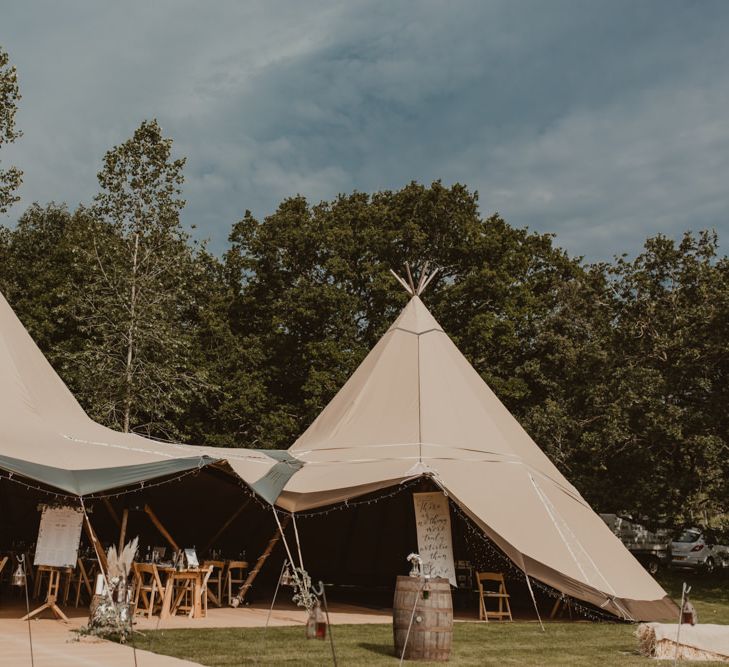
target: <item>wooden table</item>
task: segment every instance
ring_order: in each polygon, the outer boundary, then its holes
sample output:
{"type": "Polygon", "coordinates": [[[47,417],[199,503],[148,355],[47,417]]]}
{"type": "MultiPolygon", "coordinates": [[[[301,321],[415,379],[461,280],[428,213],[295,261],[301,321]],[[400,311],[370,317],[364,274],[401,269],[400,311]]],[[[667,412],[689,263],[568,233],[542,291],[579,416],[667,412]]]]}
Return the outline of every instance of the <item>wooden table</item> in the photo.
{"type": "Polygon", "coordinates": [[[175,599],[175,583],[191,583],[193,591],[193,602],[189,614],[190,618],[200,618],[204,616],[202,602],[202,586],[208,569],[196,568],[178,571],[173,568],[158,567],[159,572],[166,575],[164,595],[160,617],[162,619],[170,618],[176,609],[184,593],[182,590],[175,599]]]}

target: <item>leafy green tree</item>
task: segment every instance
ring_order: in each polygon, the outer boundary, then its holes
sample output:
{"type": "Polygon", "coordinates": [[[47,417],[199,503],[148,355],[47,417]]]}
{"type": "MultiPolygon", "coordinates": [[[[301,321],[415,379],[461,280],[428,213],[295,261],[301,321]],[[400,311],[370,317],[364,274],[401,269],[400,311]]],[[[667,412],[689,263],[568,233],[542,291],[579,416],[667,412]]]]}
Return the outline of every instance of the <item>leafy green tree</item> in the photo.
{"type": "Polygon", "coordinates": [[[617,291],[613,353],[617,361],[613,378],[613,390],[622,411],[622,428],[614,433],[603,454],[608,474],[620,480],[624,505],[634,508],[639,515],[654,516],[679,524],[699,521],[705,524],[729,509],[726,492],[727,426],[724,408],[727,397],[728,348],[723,329],[729,316],[729,287],[726,258],[717,261],[717,236],[705,231],[697,236],[687,233],[679,243],[660,235],[647,241],[644,252],[631,262],[621,259],[611,269],[617,291]]]}
{"type": "MultiPolygon", "coordinates": [[[[17,105],[21,97],[18,84],[16,67],[11,65],[8,53],[0,45],[0,149],[4,144],[12,143],[21,136],[21,132],[15,128],[15,117],[17,110],[17,105]]],[[[0,171],[0,213],[5,213],[12,204],[19,200],[15,192],[22,182],[22,171],[15,167],[11,167],[0,171]]]]}
{"type": "Polygon", "coordinates": [[[596,508],[628,515],[652,525],[721,524],[727,511],[727,420],[721,407],[727,399],[727,343],[722,333],[729,316],[728,270],[726,258],[717,259],[717,236],[704,232],[697,236],[688,234],[678,243],[661,235],[646,242],[644,251],[631,261],[622,256],[613,263],[593,266],[582,281],[564,287],[569,292],[546,323],[536,342],[546,369],[541,398],[527,416],[526,427],[596,508]]]}
{"type": "Polygon", "coordinates": [[[145,121],[135,131],[131,138],[108,152],[98,178],[101,189],[94,202],[93,212],[96,220],[83,263],[94,267],[78,313],[88,344],[78,357],[86,382],[84,394],[94,396],[92,413],[102,421],[126,431],[133,429],[176,437],[181,432],[173,417],[183,411],[192,394],[205,384],[204,369],[197,369],[193,362],[193,337],[189,330],[190,290],[197,277],[194,247],[180,225],[179,214],[184,205],[181,195],[184,159],[172,159],[172,139],[164,137],[157,121],[145,121]]]}
{"type": "Polygon", "coordinates": [[[22,214],[14,230],[4,229],[6,256],[2,264],[5,281],[4,293],[38,345],[52,358],[65,348],[66,343],[79,335],[73,320],[74,300],[83,286],[84,271],[76,272],[78,247],[91,226],[83,209],[72,215],[64,205],[50,204],[44,207],[34,203],[22,214]]]}
{"type": "Polygon", "coordinates": [[[231,313],[236,292],[222,263],[215,257],[204,251],[197,256],[198,278],[191,287],[191,300],[195,307],[190,314],[191,329],[194,333],[195,368],[205,369],[208,382],[192,399],[181,418],[190,441],[228,447],[257,446],[258,428],[262,412],[270,406],[263,378],[264,358],[259,341],[253,335],[235,335],[231,313]]]}

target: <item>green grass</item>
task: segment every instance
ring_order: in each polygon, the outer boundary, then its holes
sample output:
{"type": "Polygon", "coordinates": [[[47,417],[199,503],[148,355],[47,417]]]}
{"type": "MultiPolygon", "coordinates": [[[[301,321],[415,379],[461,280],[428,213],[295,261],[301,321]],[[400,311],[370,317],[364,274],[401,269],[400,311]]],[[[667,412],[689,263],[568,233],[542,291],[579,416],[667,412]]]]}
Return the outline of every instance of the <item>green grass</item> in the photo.
{"type": "MultiPolygon", "coordinates": [[[[654,663],[638,655],[635,626],[615,623],[568,622],[547,624],[544,634],[534,622],[503,623],[455,623],[451,665],[507,665],[571,667],[599,665],[641,665],[648,667],[654,663]]],[[[137,634],[135,640],[136,647],[189,660],[212,667],[239,665],[331,665],[330,643],[304,639],[304,628],[299,626],[291,628],[170,630],[137,634]]],[[[333,628],[339,665],[395,666],[398,662],[394,654],[391,626],[381,625],[338,625],[333,628]]],[[[692,597],[702,623],[729,623],[729,579],[721,576],[711,577],[670,573],[661,577],[661,584],[675,597],[680,596],[681,582],[686,579],[693,586],[692,597]]]]}
{"type": "Polygon", "coordinates": [[[701,573],[685,573],[670,571],[658,577],[658,581],[677,603],[680,603],[682,581],[692,587],[690,598],[697,611],[700,623],[729,624],[729,574],[723,573],[708,576],[701,573]]]}

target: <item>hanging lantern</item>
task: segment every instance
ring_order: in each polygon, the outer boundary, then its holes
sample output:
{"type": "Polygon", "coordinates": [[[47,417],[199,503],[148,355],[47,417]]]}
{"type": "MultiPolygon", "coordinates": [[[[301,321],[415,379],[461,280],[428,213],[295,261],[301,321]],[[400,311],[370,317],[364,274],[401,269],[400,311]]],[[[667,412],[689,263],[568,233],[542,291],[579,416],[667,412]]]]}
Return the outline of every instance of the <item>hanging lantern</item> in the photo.
{"type": "Polygon", "coordinates": [[[318,602],[310,611],[306,627],[306,639],[317,639],[324,640],[326,637],[327,625],[326,618],[320,607],[318,602]]]}
{"type": "Polygon", "coordinates": [[[26,576],[23,568],[20,562],[17,567],[12,576],[11,585],[14,586],[22,587],[26,585],[26,576]]]}
{"type": "Polygon", "coordinates": [[[288,561],[286,561],[280,580],[280,586],[292,586],[295,584],[295,580],[291,572],[288,561]]]}

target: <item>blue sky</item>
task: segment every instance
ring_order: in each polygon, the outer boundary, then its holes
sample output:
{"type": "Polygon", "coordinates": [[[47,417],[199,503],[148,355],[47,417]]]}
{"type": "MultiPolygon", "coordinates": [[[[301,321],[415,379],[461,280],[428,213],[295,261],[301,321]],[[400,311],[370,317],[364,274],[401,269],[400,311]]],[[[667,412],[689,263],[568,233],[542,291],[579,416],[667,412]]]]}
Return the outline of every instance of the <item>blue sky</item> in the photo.
{"type": "Polygon", "coordinates": [[[176,153],[187,157],[184,222],[222,251],[231,226],[248,208],[261,217],[273,211],[281,198],[300,193],[317,202],[342,192],[400,188],[411,180],[461,182],[478,191],[484,216],[498,210],[511,224],[557,234],[557,244],[590,259],[607,259],[615,253],[635,253],[647,236],[661,232],[677,237],[686,229],[716,228],[723,240],[729,233],[729,1],[534,0],[426,2],[285,2],[85,1],[5,3],[0,13],[0,41],[19,70],[23,98],[17,121],[25,136],[0,153],[2,165],[16,164],[26,172],[21,201],[3,222],[10,225],[30,202],[65,201],[71,206],[91,200],[104,151],[128,138],[142,119],[156,117],[175,142],[176,153]]]}

